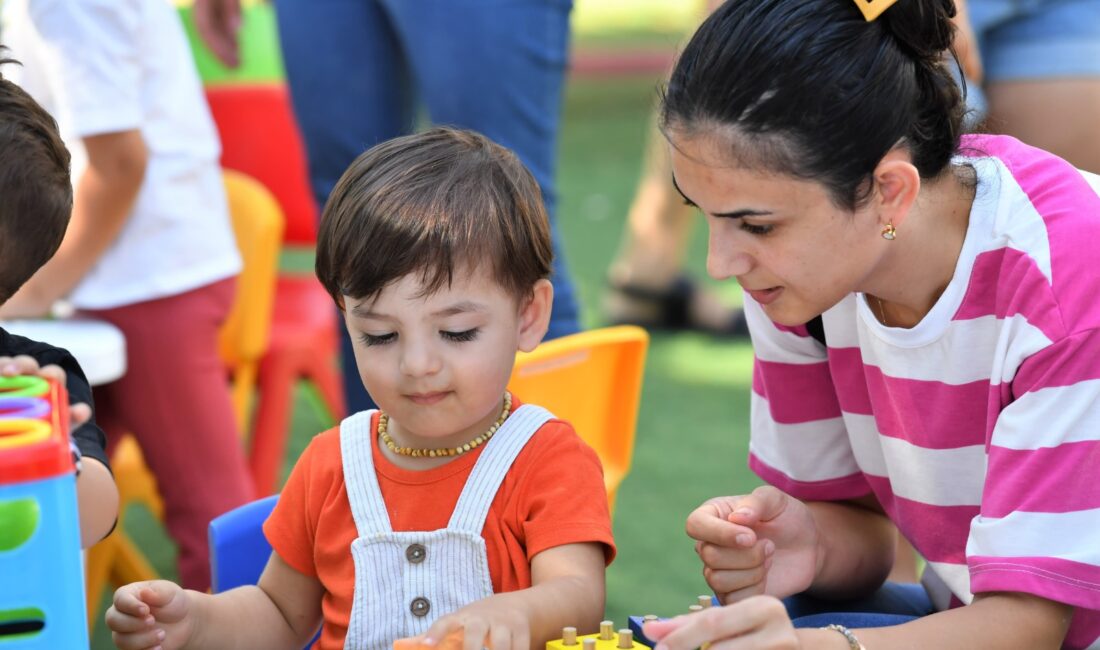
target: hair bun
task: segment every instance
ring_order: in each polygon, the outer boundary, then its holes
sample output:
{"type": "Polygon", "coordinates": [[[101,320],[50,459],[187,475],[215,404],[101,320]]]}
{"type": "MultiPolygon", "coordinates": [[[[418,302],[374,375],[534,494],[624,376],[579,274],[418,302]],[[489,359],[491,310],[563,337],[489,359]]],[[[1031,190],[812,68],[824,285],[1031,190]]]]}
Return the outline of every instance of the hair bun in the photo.
{"type": "Polygon", "coordinates": [[[954,40],[955,26],[952,20],[956,14],[955,0],[899,0],[885,12],[878,19],[906,51],[919,60],[933,62],[941,60],[943,53],[951,47],[954,40]]]}

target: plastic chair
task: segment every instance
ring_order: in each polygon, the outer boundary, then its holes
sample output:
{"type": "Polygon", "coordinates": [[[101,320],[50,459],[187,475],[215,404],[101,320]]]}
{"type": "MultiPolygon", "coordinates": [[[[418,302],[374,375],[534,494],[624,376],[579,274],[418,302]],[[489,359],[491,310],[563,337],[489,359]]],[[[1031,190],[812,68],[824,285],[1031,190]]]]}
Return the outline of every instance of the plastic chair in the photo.
{"type": "Polygon", "coordinates": [[[596,452],[602,463],[610,507],[613,511],[618,487],[630,469],[641,393],[644,365],[649,339],[645,329],[633,326],[619,326],[591,330],[544,342],[530,353],[519,353],[509,385],[511,391],[525,401],[543,406],[559,417],[570,422],[578,433],[596,452]]]}
{"type": "MultiPolygon", "coordinates": [[[[230,313],[219,333],[219,350],[232,382],[234,408],[238,423],[246,422],[249,401],[268,339],[283,221],[280,209],[273,196],[258,182],[238,172],[226,171],[223,176],[234,231],[243,262],[242,270],[238,277],[237,295],[230,313]]],[[[146,465],[139,447],[132,436],[125,436],[116,447],[112,459],[112,468],[120,496],[120,515],[115,532],[87,551],[86,576],[89,626],[94,625],[100,596],[107,583],[119,585],[157,578],[156,572],[124,531],[127,507],[134,504],[143,504],[159,520],[163,520],[163,505],[152,474],[146,465]]]]}
{"type": "MultiPolygon", "coordinates": [[[[345,413],[342,380],[337,367],[339,336],[332,300],[314,276],[310,274],[280,274],[277,285],[270,346],[259,370],[257,402],[251,436],[249,460],[257,495],[272,494],[277,488],[283,466],[295,385],[304,379],[313,408],[335,424],[345,413]]],[[[285,86],[277,83],[212,86],[207,89],[207,99],[222,140],[222,166],[245,172],[266,185],[278,199],[287,219],[285,244],[311,250],[316,240],[317,209],[307,179],[305,156],[285,86]]]]}

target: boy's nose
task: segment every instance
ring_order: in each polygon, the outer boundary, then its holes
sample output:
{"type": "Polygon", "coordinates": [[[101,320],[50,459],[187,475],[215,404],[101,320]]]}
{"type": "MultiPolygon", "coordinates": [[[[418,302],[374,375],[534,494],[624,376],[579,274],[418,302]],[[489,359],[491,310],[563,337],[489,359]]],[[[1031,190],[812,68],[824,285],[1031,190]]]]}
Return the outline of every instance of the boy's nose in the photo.
{"type": "Polygon", "coordinates": [[[404,346],[401,361],[401,370],[403,374],[410,376],[421,376],[433,374],[439,370],[441,366],[438,355],[435,354],[430,345],[414,344],[404,346]]]}

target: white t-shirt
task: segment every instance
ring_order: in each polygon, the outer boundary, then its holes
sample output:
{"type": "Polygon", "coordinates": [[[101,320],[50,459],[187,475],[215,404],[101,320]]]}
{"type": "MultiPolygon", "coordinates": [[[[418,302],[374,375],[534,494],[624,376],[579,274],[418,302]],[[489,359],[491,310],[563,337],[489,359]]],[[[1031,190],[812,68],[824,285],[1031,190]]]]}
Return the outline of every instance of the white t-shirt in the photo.
{"type": "Polygon", "coordinates": [[[149,152],[145,177],[132,212],[118,238],[69,297],[75,307],[91,309],[109,308],[175,295],[237,274],[241,265],[229,218],[218,162],[220,146],[177,12],[166,0],[4,0],[2,41],[22,66],[5,65],[4,76],[21,85],[58,120],[62,135],[73,156],[74,184],[87,166],[81,137],[139,129],[149,152]]]}

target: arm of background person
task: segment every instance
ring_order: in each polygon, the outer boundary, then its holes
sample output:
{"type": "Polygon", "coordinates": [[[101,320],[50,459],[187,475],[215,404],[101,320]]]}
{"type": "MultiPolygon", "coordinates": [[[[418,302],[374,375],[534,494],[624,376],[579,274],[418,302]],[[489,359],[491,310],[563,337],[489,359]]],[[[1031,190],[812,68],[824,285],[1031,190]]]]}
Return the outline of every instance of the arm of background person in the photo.
{"type": "Polygon", "coordinates": [[[203,41],[220,61],[232,69],[240,66],[238,35],[241,23],[240,0],[194,0],[193,13],[196,28],[203,41]]]}

